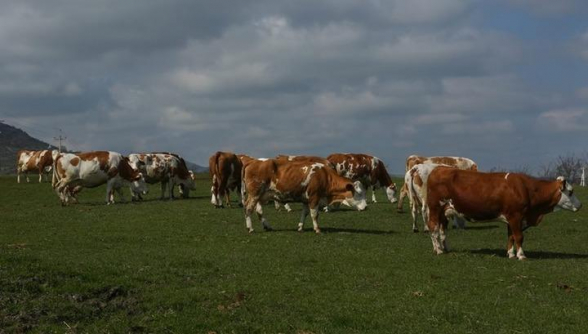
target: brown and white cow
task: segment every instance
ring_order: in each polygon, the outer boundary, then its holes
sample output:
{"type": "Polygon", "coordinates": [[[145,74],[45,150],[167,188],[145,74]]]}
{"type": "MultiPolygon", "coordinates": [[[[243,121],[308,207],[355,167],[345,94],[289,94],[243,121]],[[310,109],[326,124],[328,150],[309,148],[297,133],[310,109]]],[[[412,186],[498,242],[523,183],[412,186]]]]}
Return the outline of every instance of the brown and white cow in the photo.
{"type": "Polygon", "coordinates": [[[246,226],[250,234],[253,232],[251,215],[255,209],[265,230],[272,230],[263,215],[262,205],[271,200],[276,200],[282,203],[293,202],[302,202],[303,208],[298,230],[302,232],[305,219],[309,212],[312,218],[314,231],[320,233],[318,222],[319,205],[328,205],[334,203],[346,202],[359,210],[366,209],[365,190],[359,181],[354,182],[337,174],[335,170],[321,163],[300,161],[301,162],[281,162],[274,159],[269,159],[264,161],[251,161],[244,170],[243,180],[247,194],[245,205],[246,226]]]}
{"type": "MultiPolygon", "coordinates": [[[[430,163],[416,164],[405,174],[405,185],[407,185],[409,202],[413,221],[413,232],[418,232],[419,230],[416,222],[419,211],[422,215],[424,224],[424,230],[428,232],[427,217],[427,212],[425,208],[426,198],[426,190],[428,178],[432,170],[440,166],[443,166],[451,168],[458,168],[453,166],[430,163]]],[[[465,228],[465,223],[464,219],[456,215],[453,220],[453,224],[454,228],[465,228]]]]}
{"type": "Polygon", "coordinates": [[[507,223],[508,233],[507,253],[510,259],[516,257],[521,260],[526,258],[523,251],[523,231],[530,226],[537,226],[545,215],[559,209],[578,211],[581,207],[580,201],[574,196],[571,184],[567,182],[564,177],[559,177],[553,181],[538,180],[524,174],[514,173],[485,173],[468,171],[445,167],[437,167],[429,175],[427,185],[426,205],[428,212],[428,223],[434,250],[438,255],[448,250],[445,232],[448,220],[452,216],[459,215],[472,222],[495,221],[501,221],[507,223]],[[515,256],[515,243],[518,250],[515,256]]]}
{"type": "Polygon", "coordinates": [[[392,181],[382,161],[376,157],[364,154],[346,154],[336,153],[328,156],[327,160],[331,162],[338,174],[354,180],[359,180],[367,188],[371,186],[372,190],[372,202],[376,204],[375,190],[384,186],[387,198],[392,203],[396,203],[396,186],[392,181]]]}
{"type": "MultiPolygon", "coordinates": [[[[223,197],[226,203],[230,208],[230,191],[235,190],[241,197],[241,177],[243,164],[238,156],[230,152],[222,152],[218,151],[209,158],[209,170],[212,182],[211,191],[211,204],[218,208],[224,207],[223,202],[223,197]]],[[[238,203],[242,203],[241,198],[238,203]]],[[[250,157],[243,155],[243,157],[250,157]]]]}
{"type": "MultiPolygon", "coordinates": [[[[161,183],[161,194],[160,199],[166,198],[166,190],[169,199],[175,198],[174,193],[175,186],[178,185],[180,193],[183,198],[189,197],[189,192],[196,189],[195,178],[193,172],[188,169],[184,159],[180,156],[173,153],[166,152],[162,153],[134,153],[129,155],[129,160],[133,168],[143,173],[146,182],[150,184],[161,183]]],[[[140,193],[133,193],[133,199],[141,199],[140,193]]]]}
{"type": "Polygon", "coordinates": [[[17,153],[17,182],[20,183],[21,173],[25,174],[27,182],[29,182],[28,172],[38,172],[39,176],[39,182],[40,184],[44,173],[47,180],[47,173],[51,171],[53,160],[52,156],[53,152],[49,150],[33,151],[22,150],[17,153]]]}
{"type": "MultiPolygon", "coordinates": [[[[407,172],[416,165],[426,163],[441,164],[455,167],[459,169],[477,171],[478,167],[476,163],[472,160],[468,158],[461,157],[443,156],[439,156],[427,157],[415,155],[410,155],[406,160],[406,167],[405,172],[407,172]]],[[[397,212],[403,212],[403,201],[405,196],[408,195],[408,190],[406,181],[400,191],[397,207],[397,212]]]]}
{"type": "Polygon", "coordinates": [[[95,151],[76,154],[71,153],[61,154],[55,153],[53,156],[54,161],[53,170],[53,180],[52,185],[61,199],[62,205],[67,205],[71,200],[75,201],[74,195],[80,187],[91,188],[99,186],[106,183],[106,204],[114,203],[114,191],[118,192],[124,202],[124,199],[121,188],[126,184],[130,184],[133,191],[147,193],[148,190],[143,175],[138,171],[133,169],[130,164],[128,158],[123,157],[120,153],[105,151],[95,151]]]}

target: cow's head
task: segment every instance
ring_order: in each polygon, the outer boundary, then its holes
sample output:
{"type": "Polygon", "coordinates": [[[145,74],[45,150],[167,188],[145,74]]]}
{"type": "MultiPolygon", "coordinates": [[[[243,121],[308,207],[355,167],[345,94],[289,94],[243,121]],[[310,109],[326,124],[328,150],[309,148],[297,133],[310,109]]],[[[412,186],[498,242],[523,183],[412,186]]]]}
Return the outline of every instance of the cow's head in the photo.
{"type": "Polygon", "coordinates": [[[397,189],[395,183],[392,183],[391,185],[386,188],[386,193],[388,200],[392,203],[397,203],[396,194],[397,189]]]}
{"type": "Polygon", "coordinates": [[[557,207],[562,209],[569,210],[576,212],[580,209],[582,205],[581,203],[574,194],[573,188],[571,184],[566,181],[565,177],[560,176],[556,179],[559,183],[559,189],[561,193],[561,197],[557,204],[557,207]]]}
{"type": "Polygon", "coordinates": [[[367,205],[366,197],[366,193],[365,189],[363,185],[360,181],[356,181],[352,183],[351,182],[347,183],[346,188],[345,198],[342,204],[348,205],[355,208],[359,211],[362,211],[366,209],[367,205]]]}
{"type": "Polygon", "coordinates": [[[142,173],[140,172],[135,171],[135,172],[130,182],[130,187],[132,191],[136,193],[140,193],[145,195],[149,192],[148,187],[144,177],[142,173]]]}

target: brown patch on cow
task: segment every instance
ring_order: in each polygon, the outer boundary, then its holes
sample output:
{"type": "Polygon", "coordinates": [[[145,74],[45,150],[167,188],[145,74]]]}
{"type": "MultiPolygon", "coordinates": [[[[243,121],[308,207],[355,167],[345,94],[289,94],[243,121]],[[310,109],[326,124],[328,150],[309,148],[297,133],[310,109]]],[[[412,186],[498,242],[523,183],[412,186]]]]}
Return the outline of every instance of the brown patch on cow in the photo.
{"type": "Polygon", "coordinates": [[[95,151],[91,152],[86,152],[78,154],[77,155],[81,160],[86,161],[92,161],[96,159],[99,163],[99,167],[102,171],[107,172],[110,177],[111,172],[108,169],[109,157],[110,153],[107,151],[95,151]]]}
{"type": "MultiPolygon", "coordinates": [[[[123,179],[130,181],[134,181],[140,178],[140,175],[138,171],[133,170],[129,163],[129,162],[128,158],[124,157],[120,162],[118,166],[118,168],[110,168],[112,169],[110,170],[115,169],[123,179]]],[[[109,172],[109,176],[110,178],[110,174],[109,172]]]]}
{"type": "Polygon", "coordinates": [[[79,162],[80,162],[80,158],[79,157],[75,157],[70,160],[70,164],[74,166],[78,166],[79,162]]]}

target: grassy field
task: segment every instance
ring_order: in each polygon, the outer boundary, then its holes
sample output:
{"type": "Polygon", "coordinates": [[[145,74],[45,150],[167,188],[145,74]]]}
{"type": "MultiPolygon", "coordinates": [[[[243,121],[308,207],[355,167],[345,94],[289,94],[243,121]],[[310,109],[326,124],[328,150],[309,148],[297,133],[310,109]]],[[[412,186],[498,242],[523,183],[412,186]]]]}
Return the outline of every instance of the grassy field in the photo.
{"type": "MultiPolygon", "coordinates": [[[[384,193],[378,193],[379,203],[370,206],[367,212],[343,210],[319,216],[323,234],[315,235],[309,218],[304,234],[296,232],[300,206],[295,204],[293,213],[279,212],[268,206],[265,210],[275,232],[265,232],[254,218],[255,235],[247,235],[241,208],[215,209],[209,202],[209,182],[203,174],[191,199],[159,202],[159,190],[154,187],[145,202],[104,206],[104,187],[84,190],[80,195],[80,204],[63,208],[48,183],[16,184],[15,177],[0,177],[0,333],[350,333],[586,333],[588,329],[588,213],[586,209],[577,213],[557,212],[547,216],[540,226],[526,231],[525,251],[529,261],[510,260],[505,257],[506,229],[501,223],[472,225],[466,230],[449,230],[448,240],[453,252],[435,257],[428,234],[411,232],[410,213],[398,214],[392,205],[384,202],[384,193]]],[[[588,200],[588,191],[578,188],[576,192],[585,205],[588,200]]]]}

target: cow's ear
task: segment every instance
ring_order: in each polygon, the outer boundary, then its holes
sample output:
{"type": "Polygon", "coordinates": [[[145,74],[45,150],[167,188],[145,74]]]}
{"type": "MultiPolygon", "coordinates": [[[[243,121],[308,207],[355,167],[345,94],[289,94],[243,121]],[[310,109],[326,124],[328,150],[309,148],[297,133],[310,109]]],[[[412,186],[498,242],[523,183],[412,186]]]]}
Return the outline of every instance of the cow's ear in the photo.
{"type": "Polygon", "coordinates": [[[352,191],[350,192],[355,193],[355,189],[353,184],[349,183],[346,184],[346,190],[348,191],[352,191]]]}
{"type": "Polygon", "coordinates": [[[566,189],[566,181],[565,177],[561,176],[557,177],[557,180],[560,181],[560,190],[562,191],[566,189]]]}

